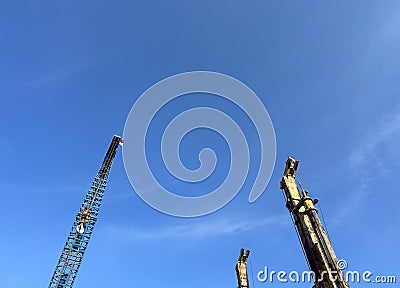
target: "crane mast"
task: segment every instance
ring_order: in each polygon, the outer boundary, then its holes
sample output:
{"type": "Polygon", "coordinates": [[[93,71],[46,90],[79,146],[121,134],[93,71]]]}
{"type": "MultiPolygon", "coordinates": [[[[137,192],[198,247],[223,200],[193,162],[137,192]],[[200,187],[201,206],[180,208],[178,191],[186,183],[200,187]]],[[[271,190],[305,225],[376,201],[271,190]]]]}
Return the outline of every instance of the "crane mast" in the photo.
{"type": "Polygon", "coordinates": [[[247,263],[250,251],[248,249],[244,255],[244,249],[242,248],[240,252],[240,255],[238,259],[237,263],[235,267],[238,283],[238,288],[249,288],[249,284],[247,270],[247,263]]]}
{"type": "Polygon", "coordinates": [[[115,135],[112,140],[102,164],[88,191],[78,212],[72,226],[50,282],[48,288],[68,288],[72,287],[91,236],[97,219],[112,163],[115,157],[118,146],[122,141],[120,137],[115,135]]]}
{"type": "Polygon", "coordinates": [[[296,179],[296,172],[299,162],[289,157],[286,163],[283,177],[280,183],[280,187],[284,192],[286,200],[286,206],[292,216],[310,269],[314,275],[314,287],[319,288],[348,288],[350,287],[345,278],[343,273],[338,264],[338,260],[328,236],[320,221],[317,210],[314,206],[318,200],[310,198],[307,192],[302,188],[300,182],[297,186],[296,179]]]}

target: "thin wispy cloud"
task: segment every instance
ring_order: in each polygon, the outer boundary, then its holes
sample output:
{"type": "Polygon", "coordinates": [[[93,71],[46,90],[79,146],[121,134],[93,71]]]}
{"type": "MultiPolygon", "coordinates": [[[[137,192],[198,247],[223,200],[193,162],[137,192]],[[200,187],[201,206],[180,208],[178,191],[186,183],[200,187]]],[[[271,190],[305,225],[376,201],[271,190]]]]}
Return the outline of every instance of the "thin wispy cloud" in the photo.
{"type": "Polygon", "coordinates": [[[272,225],[288,225],[289,222],[286,216],[273,216],[269,218],[238,220],[223,218],[216,220],[209,220],[190,224],[180,225],[165,226],[157,228],[153,228],[149,229],[141,227],[137,227],[125,226],[113,223],[105,225],[102,229],[108,234],[123,240],[128,241],[153,240],[184,239],[200,239],[211,238],[230,235],[237,233],[241,233],[261,228],[272,225]]]}
{"type": "Polygon", "coordinates": [[[397,141],[400,136],[400,115],[399,104],[394,111],[383,117],[370,129],[368,133],[361,138],[361,142],[357,148],[353,152],[350,156],[350,164],[352,168],[357,168],[361,166],[361,165],[365,165],[374,160],[377,156],[378,151],[381,145],[389,141],[397,141]]]}
{"type": "Polygon", "coordinates": [[[362,184],[358,189],[351,191],[347,197],[345,197],[345,201],[342,201],[340,206],[337,210],[335,214],[335,218],[333,221],[334,226],[336,226],[340,224],[349,219],[349,215],[351,215],[352,211],[358,211],[358,207],[362,205],[365,198],[370,196],[372,192],[371,192],[369,188],[369,184],[362,184]]]}
{"type": "Polygon", "coordinates": [[[22,83],[23,86],[28,87],[39,87],[54,84],[69,78],[70,77],[77,74],[91,66],[91,62],[82,62],[78,63],[72,63],[61,65],[50,70],[46,72],[40,74],[35,78],[26,81],[22,83]]]}
{"type": "Polygon", "coordinates": [[[361,176],[360,181],[361,185],[358,186],[349,193],[336,214],[335,224],[339,224],[351,214],[351,212],[356,210],[365,203],[366,199],[372,194],[371,188],[376,180],[378,174],[381,175],[385,172],[388,154],[391,159],[399,159],[400,155],[396,149],[388,151],[388,147],[396,147],[395,143],[400,142],[400,105],[394,105],[396,108],[382,116],[373,124],[365,135],[361,135],[359,145],[354,149],[349,158],[350,168],[355,169],[362,168],[359,176],[361,176]]]}

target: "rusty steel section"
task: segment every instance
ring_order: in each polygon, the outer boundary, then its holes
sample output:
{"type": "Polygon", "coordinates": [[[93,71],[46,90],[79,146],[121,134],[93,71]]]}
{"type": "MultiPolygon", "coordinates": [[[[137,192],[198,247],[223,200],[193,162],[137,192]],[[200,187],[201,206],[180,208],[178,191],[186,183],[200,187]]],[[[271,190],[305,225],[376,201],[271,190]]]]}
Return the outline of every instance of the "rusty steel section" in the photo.
{"type": "Polygon", "coordinates": [[[299,162],[289,157],[286,163],[284,174],[280,183],[280,187],[284,192],[286,200],[286,206],[293,218],[296,229],[298,234],[310,269],[314,275],[314,288],[348,288],[350,287],[346,280],[342,271],[338,265],[338,259],[334,251],[330,240],[319,218],[317,209],[313,206],[318,200],[310,197],[306,191],[302,188],[301,184],[297,185],[296,178],[296,173],[299,162]]]}
{"type": "Polygon", "coordinates": [[[248,288],[249,286],[248,276],[247,271],[247,263],[250,251],[248,249],[245,254],[243,247],[240,252],[240,256],[239,257],[236,265],[235,268],[237,276],[238,284],[238,288],[248,288]]]}

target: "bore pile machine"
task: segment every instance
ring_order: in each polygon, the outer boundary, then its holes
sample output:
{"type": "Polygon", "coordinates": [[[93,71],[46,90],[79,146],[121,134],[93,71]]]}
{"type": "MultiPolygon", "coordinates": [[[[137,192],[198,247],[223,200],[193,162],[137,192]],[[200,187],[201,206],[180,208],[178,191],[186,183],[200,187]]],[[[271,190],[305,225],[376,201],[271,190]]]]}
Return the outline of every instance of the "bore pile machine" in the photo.
{"type": "MultiPolygon", "coordinates": [[[[290,213],[300,239],[301,243],[309,268],[313,272],[314,280],[313,288],[350,288],[338,264],[338,260],[333,248],[330,240],[319,218],[317,210],[314,206],[318,200],[310,198],[307,192],[302,188],[301,184],[297,185],[296,178],[296,173],[299,162],[290,157],[287,159],[283,177],[279,186],[284,192],[286,200],[286,206],[290,213]]],[[[236,271],[238,283],[238,288],[249,288],[248,276],[246,267],[250,251],[247,250],[245,255],[242,248],[236,266],[236,271]]]]}
{"type": "Polygon", "coordinates": [[[238,283],[238,288],[249,288],[249,284],[247,270],[247,263],[250,251],[248,249],[244,255],[244,249],[242,248],[240,252],[240,255],[238,259],[237,263],[235,267],[238,283]]]}
{"type": "Polygon", "coordinates": [[[298,234],[310,269],[314,275],[314,284],[313,288],[348,288],[350,287],[345,278],[343,273],[338,264],[338,260],[328,236],[320,221],[317,210],[314,206],[318,200],[310,198],[307,192],[302,188],[301,184],[297,185],[295,178],[297,169],[299,162],[290,157],[286,162],[283,178],[280,183],[280,187],[284,192],[286,200],[286,206],[292,217],[298,234]]]}

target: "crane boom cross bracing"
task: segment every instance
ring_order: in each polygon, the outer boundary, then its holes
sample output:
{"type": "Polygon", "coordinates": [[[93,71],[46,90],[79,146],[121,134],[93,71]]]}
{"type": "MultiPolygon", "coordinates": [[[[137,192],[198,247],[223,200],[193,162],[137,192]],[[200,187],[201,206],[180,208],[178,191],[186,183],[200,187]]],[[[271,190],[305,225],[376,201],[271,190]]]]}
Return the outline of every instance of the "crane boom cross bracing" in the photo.
{"type": "Polygon", "coordinates": [[[57,264],[49,284],[48,288],[71,288],[74,282],[89,241],[93,231],[94,226],[97,220],[98,215],[112,163],[115,157],[118,146],[122,141],[120,137],[115,135],[112,140],[102,164],[89,189],[84,199],[80,209],[76,216],[57,264]]]}

